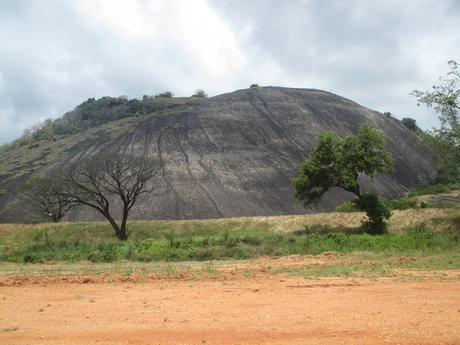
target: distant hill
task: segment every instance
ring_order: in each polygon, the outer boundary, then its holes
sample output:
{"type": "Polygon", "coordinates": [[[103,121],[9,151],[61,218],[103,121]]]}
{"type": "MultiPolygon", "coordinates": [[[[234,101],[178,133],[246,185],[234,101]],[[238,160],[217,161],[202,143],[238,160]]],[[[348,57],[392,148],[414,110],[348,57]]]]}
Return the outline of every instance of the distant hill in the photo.
{"type": "MultiPolygon", "coordinates": [[[[57,120],[46,122],[28,135],[0,149],[0,187],[8,190],[7,197],[0,198],[0,222],[22,221],[27,218],[16,198],[16,189],[33,175],[47,176],[73,161],[100,151],[112,150],[159,159],[163,175],[150,182],[156,186],[154,193],[138,203],[131,214],[133,219],[185,219],[239,216],[292,214],[309,212],[293,196],[292,179],[320,133],[328,130],[343,135],[354,132],[364,122],[382,130],[387,138],[388,148],[395,158],[395,174],[380,176],[372,182],[365,178],[361,181],[366,189],[373,189],[387,196],[400,196],[410,186],[429,181],[436,173],[435,159],[416,134],[397,120],[361,106],[350,100],[321,90],[272,87],[256,87],[208,98],[187,98],[145,97],[141,100],[105,97],[98,100],[89,99],[57,120]]],[[[345,192],[334,190],[329,192],[318,206],[318,210],[329,210],[351,196],[345,192]]],[[[91,209],[81,208],[70,213],[67,220],[82,220],[101,219],[91,209]]]]}

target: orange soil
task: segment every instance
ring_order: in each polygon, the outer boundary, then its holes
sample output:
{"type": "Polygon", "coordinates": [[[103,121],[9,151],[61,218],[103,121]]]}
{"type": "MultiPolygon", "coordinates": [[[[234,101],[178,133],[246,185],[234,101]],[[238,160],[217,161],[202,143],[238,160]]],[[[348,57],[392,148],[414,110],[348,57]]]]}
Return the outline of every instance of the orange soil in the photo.
{"type": "Polygon", "coordinates": [[[62,277],[50,279],[45,278],[4,280],[0,290],[0,344],[16,345],[119,344],[347,344],[418,344],[460,344],[460,281],[430,281],[406,282],[383,279],[376,280],[330,279],[307,280],[300,278],[289,278],[263,273],[250,276],[225,274],[213,278],[192,276],[172,279],[146,279],[142,283],[118,279],[108,280],[106,276],[68,278],[62,277]]]}

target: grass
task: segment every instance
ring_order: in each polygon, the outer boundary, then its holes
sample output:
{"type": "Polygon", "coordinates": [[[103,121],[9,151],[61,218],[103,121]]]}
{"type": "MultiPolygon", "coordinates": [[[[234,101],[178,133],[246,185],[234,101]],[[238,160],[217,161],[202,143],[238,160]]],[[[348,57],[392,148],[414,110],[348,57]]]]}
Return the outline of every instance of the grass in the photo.
{"type": "MultiPolygon", "coordinates": [[[[381,199],[384,204],[391,210],[404,210],[424,208],[434,208],[438,209],[443,208],[456,208],[460,207],[460,183],[451,183],[449,184],[437,184],[412,187],[407,195],[402,197],[391,199],[381,199]]],[[[360,210],[353,201],[347,201],[337,206],[335,211],[342,213],[356,212],[360,210]]]]}
{"type": "Polygon", "coordinates": [[[0,261],[9,262],[37,263],[51,261],[78,262],[82,261],[99,262],[114,262],[125,260],[133,262],[168,261],[250,259],[264,256],[275,257],[291,255],[315,255],[325,252],[332,251],[345,254],[360,251],[393,255],[416,255],[420,253],[424,255],[438,255],[442,253],[452,253],[460,250],[460,209],[421,209],[396,212],[390,223],[390,234],[383,236],[374,236],[357,233],[359,222],[362,217],[361,213],[318,214],[306,216],[256,217],[194,221],[163,221],[133,222],[129,223],[130,239],[124,243],[116,240],[109,225],[97,222],[31,225],[0,225],[0,261]]]}
{"type": "Polygon", "coordinates": [[[460,254],[454,251],[432,255],[427,255],[422,250],[418,253],[413,252],[411,256],[403,256],[395,254],[363,252],[349,254],[341,257],[334,263],[323,265],[304,265],[299,267],[287,266],[282,266],[277,268],[274,273],[300,276],[305,278],[334,277],[370,278],[385,277],[412,279],[442,278],[445,279],[460,279],[460,274],[454,274],[448,275],[447,271],[460,269],[460,254]]]}
{"type": "Polygon", "coordinates": [[[195,261],[179,262],[126,262],[121,262],[103,263],[81,262],[76,263],[56,262],[42,264],[38,263],[34,264],[12,264],[0,265],[0,277],[44,277],[49,278],[67,276],[65,277],[76,276],[96,276],[100,275],[133,276],[146,277],[152,275],[174,277],[179,277],[185,274],[202,275],[216,274],[218,272],[217,268],[230,263],[231,261],[199,262],[195,261]]]}
{"type": "Polygon", "coordinates": [[[32,280],[41,280],[66,279],[63,281],[92,282],[106,282],[127,281],[142,283],[160,278],[183,279],[221,278],[226,279],[230,277],[253,277],[264,274],[300,277],[308,279],[335,277],[356,278],[370,279],[383,277],[407,280],[425,280],[429,279],[446,280],[460,280],[460,253],[449,251],[435,255],[427,255],[423,252],[415,253],[411,256],[402,256],[398,254],[362,252],[355,252],[347,254],[341,254],[329,252],[319,256],[290,257],[278,259],[265,259],[208,261],[204,262],[191,261],[181,262],[130,262],[96,263],[86,262],[72,263],[56,262],[44,264],[14,264],[0,265],[0,278],[7,279],[21,279],[25,277],[32,280]]]}
{"type": "MultiPolygon", "coordinates": [[[[344,256],[336,262],[329,265],[305,265],[301,267],[281,267],[277,273],[283,273],[307,278],[328,277],[346,277],[365,278],[388,277],[423,278],[441,276],[445,277],[446,273],[441,271],[456,270],[460,269],[460,254],[454,251],[435,255],[427,255],[421,251],[410,256],[392,255],[377,253],[355,253],[344,256]]],[[[460,275],[452,275],[452,278],[456,279],[460,278],[460,275]]]]}
{"type": "Polygon", "coordinates": [[[395,276],[390,269],[380,262],[375,262],[370,264],[352,263],[351,264],[343,263],[326,266],[317,266],[307,265],[299,269],[288,268],[279,270],[278,274],[282,272],[290,275],[301,276],[305,278],[337,277],[354,277],[365,278],[382,277],[395,276]]]}
{"type": "Polygon", "coordinates": [[[420,186],[411,188],[411,190],[408,196],[410,197],[414,197],[418,196],[435,194],[448,193],[452,191],[456,190],[460,188],[460,184],[458,183],[453,183],[449,184],[436,184],[420,186]]]}

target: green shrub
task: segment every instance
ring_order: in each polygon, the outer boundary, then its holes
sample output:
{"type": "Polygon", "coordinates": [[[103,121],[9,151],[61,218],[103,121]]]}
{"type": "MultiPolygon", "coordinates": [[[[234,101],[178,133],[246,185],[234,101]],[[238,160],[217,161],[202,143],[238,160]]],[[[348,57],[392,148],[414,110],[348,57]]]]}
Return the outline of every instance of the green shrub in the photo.
{"type": "Polygon", "coordinates": [[[357,206],[355,202],[351,201],[349,201],[341,204],[336,207],[335,210],[337,212],[349,213],[350,212],[359,212],[360,210],[357,206]]]}
{"type": "Polygon", "coordinates": [[[43,263],[46,261],[44,257],[41,255],[33,253],[29,254],[25,254],[22,261],[25,263],[43,263]]]}
{"type": "Polygon", "coordinates": [[[87,260],[91,262],[101,262],[105,261],[104,258],[104,256],[102,252],[98,250],[95,251],[90,253],[89,253],[87,257],[87,260]]]}
{"type": "Polygon", "coordinates": [[[411,118],[403,118],[401,121],[407,128],[413,131],[417,131],[419,129],[416,123],[416,120],[411,118]]]}
{"type": "Polygon", "coordinates": [[[415,198],[407,197],[404,197],[400,198],[394,199],[387,201],[387,206],[392,210],[400,210],[413,209],[418,208],[417,201],[415,198]]]}
{"type": "Polygon", "coordinates": [[[124,247],[124,251],[122,255],[122,257],[128,260],[133,261],[137,261],[139,256],[139,252],[137,247],[135,243],[131,242],[127,242],[126,246],[124,247]]]}

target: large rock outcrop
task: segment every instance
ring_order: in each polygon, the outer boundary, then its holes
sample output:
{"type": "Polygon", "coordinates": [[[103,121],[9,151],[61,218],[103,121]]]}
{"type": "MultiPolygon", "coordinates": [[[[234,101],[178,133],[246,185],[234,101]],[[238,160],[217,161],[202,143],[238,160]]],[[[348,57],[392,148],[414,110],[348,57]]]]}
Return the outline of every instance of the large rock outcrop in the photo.
{"type": "MultiPolygon", "coordinates": [[[[395,158],[395,174],[378,176],[374,181],[364,178],[360,181],[365,189],[375,190],[388,197],[400,196],[411,186],[429,181],[437,173],[433,157],[417,136],[396,119],[390,118],[336,95],[321,90],[272,87],[241,90],[207,99],[190,99],[150,114],[113,121],[71,136],[6,150],[0,153],[2,186],[10,191],[9,196],[0,201],[0,220],[5,221],[22,221],[24,217],[15,198],[15,189],[32,175],[50,175],[58,169],[79,158],[106,150],[116,150],[158,159],[161,166],[161,176],[151,181],[156,191],[140,200],[132,212],[132,219],[180,219],[289,214],[328,210],[351,196],[340,190],[331,190],[315,210],[305,210],[300,202],[293,197],[292,179],[321,132],[330,131],[343,135],[355,132],[362,123],[367,123],[383,131],[387,140],[387,147],[395,158]]],[[[68,220],[100,219],[99,215],[88,208],[80,208],[69,214],[68,220]]]]}

